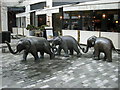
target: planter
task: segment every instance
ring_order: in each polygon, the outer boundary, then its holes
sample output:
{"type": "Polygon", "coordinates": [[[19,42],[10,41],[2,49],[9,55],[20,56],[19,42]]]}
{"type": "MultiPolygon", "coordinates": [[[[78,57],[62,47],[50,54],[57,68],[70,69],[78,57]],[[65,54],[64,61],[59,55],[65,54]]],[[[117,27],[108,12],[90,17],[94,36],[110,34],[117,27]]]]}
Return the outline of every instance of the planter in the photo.
{"type": "Polygon", "coordinates": [[[43,32],[38,30],[35,31],[35,36],[39,37],[43,37],[43,32]]]}
{"type": "Polygon", "coordinates": [[[29,35],[31,36],[35,36],[35,32],[33,31],[29,31],[29,35]]]}

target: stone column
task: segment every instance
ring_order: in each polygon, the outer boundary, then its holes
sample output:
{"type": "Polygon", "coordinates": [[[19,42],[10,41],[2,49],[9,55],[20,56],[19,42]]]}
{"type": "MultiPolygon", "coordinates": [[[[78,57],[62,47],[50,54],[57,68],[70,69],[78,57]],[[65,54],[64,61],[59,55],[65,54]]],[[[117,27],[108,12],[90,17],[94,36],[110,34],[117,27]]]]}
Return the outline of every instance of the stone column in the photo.
{"type": "Polygon", "coordinates": [[[2,16],[1,21],[1,26],[2,30],[0,31],[8,31],[8,18],[7,7],[3,6],[1,8],[1,18],[2,16]]]}
{"type": "Polygon", "coordinates": [[[29,14],[30,9],[30,5],[27,5],[26,8],[26,28],[29,23],[30,25],[30,12],[29,14]]]}
{"type": "Polygon", "coordinates": [[[46,16],[46,24],[50,26],[51,28],[52,26],[52,13],[47,13],[46,16]]]}
{"type": "Polygon", "coordinates": [[[0,2],[0,34],[1,32],[1,0],[0,2]]]}

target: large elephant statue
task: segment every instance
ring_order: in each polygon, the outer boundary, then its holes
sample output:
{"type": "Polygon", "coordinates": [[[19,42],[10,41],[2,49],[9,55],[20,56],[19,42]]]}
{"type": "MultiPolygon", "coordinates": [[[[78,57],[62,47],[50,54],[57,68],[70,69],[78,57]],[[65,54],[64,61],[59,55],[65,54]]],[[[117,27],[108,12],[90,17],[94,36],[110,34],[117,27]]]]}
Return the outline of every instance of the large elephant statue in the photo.
{"type": "Polygon", "coordinates": [[[23,49],[24,51],[23,56],[23,60],[26,60],[28,53],[31,53],[34,57],[35,60],[39,60],[38,52],[40,52],[41,56],[41,58],[44,58],[44,53],[46,53],[50,55],[50,59],[53,59],[54,57],[54,55],[51,51],[51,47],[49,43],[45,38],[41,37],[38,37],[33,36],[29,37],[25,37],[19,40],[17,46],[16,47],[16,51],[13,51],[10,44],[6,41],[7,46],[8,44],[9,51],[13,54],[17,54],[17,53],[22,51],[23,49]]]}
{"type": "Polygon", "coordinates": [[[57,54],[60,55],[61,53],[62,48],[63,49],[65,53],[64,55],[65,57],[69,57],[68,50],[70,50],[70,55],[73,55],[73,51],[76,51],[77,52],[77,56],[80,57],[81,55],[81,53],[79,49],[78,50],[78,46],[81,48],[79,44],[76,40],[74,40],[76,39],[71,36],[59,36],[57,37],[53,40],[52,45],[53,48],[57,46],[55,45],[58,45],[57,54]]]}
{"type": "Polygon", "coordinates": [[[105,60],[109,62],[112,62],[112,49],[116,50],[119,54],[119,52],[114,48],[113,42],[109,39],[104,37],[100,37],[92,36],[91,37],[87,39],[87,45],[85,50],[84,48],[82,49],[84,53],[87,53],[89,48],[94,47],[93,58],[93,59],[98,60],[100,59],[100,53],[103,52],[105,54],[104,59],[105,60]]]}

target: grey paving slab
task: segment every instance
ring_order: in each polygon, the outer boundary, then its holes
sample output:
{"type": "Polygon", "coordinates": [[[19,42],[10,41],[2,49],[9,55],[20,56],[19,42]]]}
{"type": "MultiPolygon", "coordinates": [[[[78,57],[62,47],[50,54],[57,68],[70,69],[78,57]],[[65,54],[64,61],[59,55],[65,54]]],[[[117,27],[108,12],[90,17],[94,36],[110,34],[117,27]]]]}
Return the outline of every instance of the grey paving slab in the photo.
{"type": "MultiPolygon", "coordinates": [[[[40,60],[36,62],[31,54],[28,55],[28,57],[27,61],[23,62],[21,60],[22,56],[22,52],[18,55],[14,55],[10,53],[9,52],[7,48],[5,53],[0,52],[0,58],[2,58],[1,64],[2,70],[2,88],[113,88],[118,88],[118,70],[119,72],[118,66],[119,58],[117,53],[113,51],[113,62],[109,62],[103,61],[103,55],[101,55],[102,59],[100,60],[94,60],[91,58],[93,50],[91,48],[89,52],[85,54],[83,53],[81,57],[79,59],[76,55],[76,54],[67,58],[63,57],[64,53],[63,51],[61,56],[56,56],[55,59],[51,60],[49,60],[49,55],[45,54],[45,58],[40,60]]],[[[13,48],[15,48],[16,41],[19,41],[17,40],[12,40],[13,48]]]]}

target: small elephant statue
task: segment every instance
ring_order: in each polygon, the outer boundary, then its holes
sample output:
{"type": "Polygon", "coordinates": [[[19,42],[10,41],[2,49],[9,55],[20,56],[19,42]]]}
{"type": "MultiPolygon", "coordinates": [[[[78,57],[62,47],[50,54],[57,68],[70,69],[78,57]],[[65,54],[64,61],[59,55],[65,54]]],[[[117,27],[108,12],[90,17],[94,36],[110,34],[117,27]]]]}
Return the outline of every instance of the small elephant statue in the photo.
{"type": "Polygon", "coordinates": [[[89,48],[94,47],[93,58],[93,59],[98,60],[100,59],[100,53],[103,52],[105,54],[104,59],[105,60],[109,62],[112,62],[112,49],[116,50],[118,53],[119,53],[115,48],[112,41],[109,39],[104,37],[100,37],[92,36],[91,37],[87,39],[87,43],[86,50],[84,48],[81,50],[85,53],[87,53],[89,48]]]}
{"type": "Polygon", "coordinates": [[[71,36],[59,36],[57,37],[53,40],[52,45],[53,48],[57,46],[55,45],[58,45],[57,54],[60,55],[61,53],[62,48],[63,49],[65,53],[64,55],[65,57],[69,57],[68,50],[70,50],[70,55],[73,55],[73,50],[77,52],[77,56],[80,57],[81,55],[81,53],[79,49],[78,50],[78,46],[81,48],[79,44],[76,40],[76,39],[71,36]]]}
{"type": "Polygon", "coordinates": [[[22,51],[23,49],[24,51],[23,56],[23,60],[26,60],[28,53],[31,53],[34,57],[35,60],[39,60],[38,53],[39,51],[41,55],[40,59],[41,58],[44,58],[44,53],[46,53],[50,55],[50,59],[53,59],[54,57],[54,55],[51,51],[51,47],[49,43],[45,38],[41,37],[38,37],[32,36],[30,37],[25,37],[19,40],[18,43],[16,47],[16,51],[13,51],[10,44],[6,41],[5,43],[8,45],[9,51],[13,54],[17,54],[17,53],[22,51]]]}

